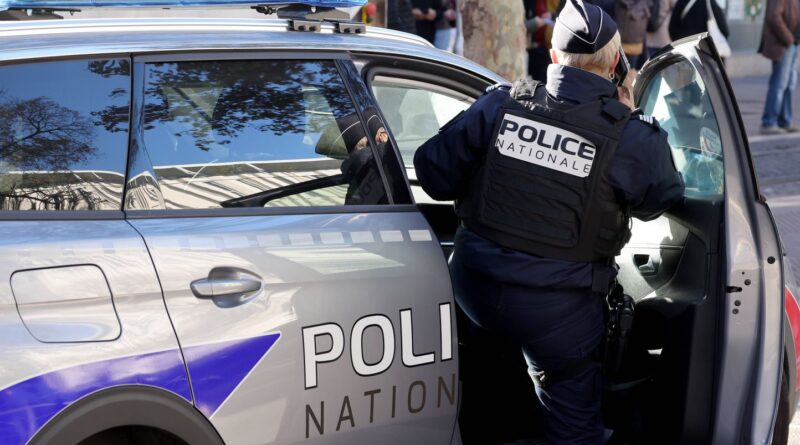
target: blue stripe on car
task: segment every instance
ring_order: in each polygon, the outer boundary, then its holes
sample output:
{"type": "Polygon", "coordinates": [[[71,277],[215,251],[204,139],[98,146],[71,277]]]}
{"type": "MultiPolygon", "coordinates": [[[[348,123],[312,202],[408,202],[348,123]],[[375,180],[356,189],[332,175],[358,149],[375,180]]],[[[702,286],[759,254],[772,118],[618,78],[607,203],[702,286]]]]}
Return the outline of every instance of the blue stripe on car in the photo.
{"type": "MultiPolygon", "coordinates": [[[[30,378],[0,390],[0,444],[7,445],[24,444],[47,422],[72,403],[87,395],[110,387],[133,384],[157,387],[175,393],[191,404],[192,394],[180,350],[169,350],[111,359],[69,367],[30,378]]],[[[184,353],[189,365],[197,406],[206,416],[211,416],[266,354],[280,337],[279,332],[263,336],[214,344],[193,346],[184,348],[184,353]]]]}
{"type": "Polygon", "coordinates": [[[138,384],[158,387],[172,392],[191,402],[191,394],[179,349],[170,350],[106,360],[65,368],[28,379],[0,391],[0,444],[22,444],[29,440],[45,423],[70,404],[83,397],[104,388],[127,384],[138,384]]]}
{"type": "Polygon", "coordinates": [[[202,413],[209,417],[213,415],[219,407],[241,383],[247,375],[272,347],[280,336],[279,332],[263,336],[240,340],[184,348],[184,356],[188,368],[197,407],[202,413]]]}

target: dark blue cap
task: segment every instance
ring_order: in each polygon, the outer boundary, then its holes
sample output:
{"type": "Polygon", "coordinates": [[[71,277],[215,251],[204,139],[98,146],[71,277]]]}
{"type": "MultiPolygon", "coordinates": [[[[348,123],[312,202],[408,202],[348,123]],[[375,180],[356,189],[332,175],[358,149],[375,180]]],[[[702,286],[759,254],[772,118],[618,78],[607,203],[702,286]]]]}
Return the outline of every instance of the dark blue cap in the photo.
{"type": "Polygon", "coordinates": [[[599,7],[581,0],[566,0],[565,5],[559,14],[555,24],[552,36],[552,47],[565,52],[576,54],[593,54],[602,48],[611,40],[618,30],[618,27],[614,20],[599,7]]]}

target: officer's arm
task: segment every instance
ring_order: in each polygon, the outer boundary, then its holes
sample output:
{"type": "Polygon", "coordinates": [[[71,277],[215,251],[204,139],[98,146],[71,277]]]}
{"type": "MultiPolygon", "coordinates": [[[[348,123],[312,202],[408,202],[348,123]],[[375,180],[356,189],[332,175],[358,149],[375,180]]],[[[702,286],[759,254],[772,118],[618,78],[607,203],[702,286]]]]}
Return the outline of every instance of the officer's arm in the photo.
{"type": "Polygon", "coordinates": [[[453,200],[461,198],[470,180],[478,168],[488,147],[499,108],[509,96],[508,89],[499,89],[481,96],[474,104],[443,127],[440,132],[422,145],[414,155],[414,164],[417,177],[424,191],[433,198],[439,200],[453,200]]]}
{"type": "Polygon", "coordinates": [[[684,194],[684,182],[674,163],[666,132],[653,121],[649,124],[643,121],[633,120],[627,124],[623,138],[619,145],[609,170],[609,182],[631,211],[632,216],[645,221],[654,219],[674,205],[682,201],[684,194]]]}

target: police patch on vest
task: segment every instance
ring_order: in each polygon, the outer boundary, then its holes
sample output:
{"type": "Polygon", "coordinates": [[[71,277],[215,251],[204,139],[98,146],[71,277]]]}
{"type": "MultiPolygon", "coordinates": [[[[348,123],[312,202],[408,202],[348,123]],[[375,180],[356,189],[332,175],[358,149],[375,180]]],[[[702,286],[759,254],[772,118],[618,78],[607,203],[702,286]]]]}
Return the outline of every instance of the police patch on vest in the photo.
{"type": "Polygon", "coordinates": [[[507,113],[503,118],[494,146],[503,155],[578,177],[587,177],[590,173],[596,152],[596,148],[592,142],[572,132],[507,113]]]}

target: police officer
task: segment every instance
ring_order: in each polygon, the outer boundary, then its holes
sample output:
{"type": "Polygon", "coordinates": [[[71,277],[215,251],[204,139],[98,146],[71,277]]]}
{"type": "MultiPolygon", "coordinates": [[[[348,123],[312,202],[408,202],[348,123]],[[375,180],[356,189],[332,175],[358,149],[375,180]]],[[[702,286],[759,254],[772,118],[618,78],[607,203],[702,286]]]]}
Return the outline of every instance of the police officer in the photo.
{"type": "Polygon", "coordinates": [[[682,199],[684,184],[673,163],[666,134],[653,119],[620,102],[615,69],[620,61],[621,42],[616,23],[599,8],[581,0],[568,0],[554,27],[551,56],[554,64],[549,67],[546,86],[532,81],[520,81],[512,87],[492,87],[469,108],[418,149],[414,160],[417,176],[424,190],[436,200],[455,200],[460,223],[451,260],[451,272],[459,305],[478,326],[509,337],[521,345],[543,412],[546,439],[553,444],[600,444],[604,438],[600,414],[600,365],[593,357],[604,333],[603,296],[615,272],[611,262],[630,237],[629,217],[651,220],[682,199]]]}

